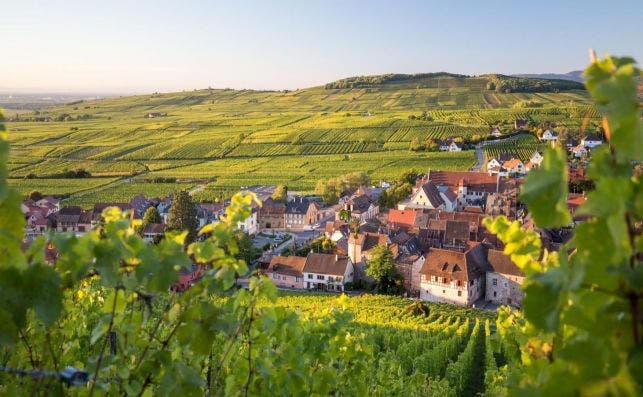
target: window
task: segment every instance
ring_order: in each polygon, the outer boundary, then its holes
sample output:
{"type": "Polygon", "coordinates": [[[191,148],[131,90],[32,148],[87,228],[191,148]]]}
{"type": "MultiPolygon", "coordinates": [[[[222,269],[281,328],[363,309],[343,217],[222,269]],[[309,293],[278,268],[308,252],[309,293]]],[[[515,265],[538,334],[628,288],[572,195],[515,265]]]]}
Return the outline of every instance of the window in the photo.
{"type": "Polygon", "coordinates": [[[312,274],[308,274],[307,277],[309,279],[313,279],[313,275],[312,274]]]}
{"type": "Polygon", "coordinates": [[[497,292],[495,290],[493,293],[494,298],[495,297],[497,296],[497,292]]]}
{"type": "Polygon", "coordinates": [[[462,296],[462,291],[458,291],[457,295],[458,293],[458,296],[462,296]]]}
{"type": "Polygon", "coordinates": [[[325,278],[325,276],[323,275],[317,275],[317,279],[320,280],[324,280],[325,278]]]}
{"type": "Polygon", "coordinates": [[[445,292],[447,291],[443,290],[443,294],[447,293],[445,292]]]}
{"type": "Polygon", "coordinates": [[[497,284],[497,279],[495,278],[493,279],[492,280],[492,285],[496,286],[497,284]]]}

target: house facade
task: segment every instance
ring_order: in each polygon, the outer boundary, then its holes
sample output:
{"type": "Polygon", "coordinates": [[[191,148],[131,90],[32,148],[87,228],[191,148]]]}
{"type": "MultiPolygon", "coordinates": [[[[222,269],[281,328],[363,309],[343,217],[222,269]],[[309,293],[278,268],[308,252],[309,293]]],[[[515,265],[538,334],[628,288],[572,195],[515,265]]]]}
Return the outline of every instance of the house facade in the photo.
{"type": "Polygon", "coordinates": [[[603,139],[597,134],[587,134],[581,141],[581,145],[582,145],[587,148],[593,148],[602,144],[603,143],[603,139]]]}
{"type": "Polygon", "coordinates": [[[333,254],[310,253],[306,258],[305,264],[303,268],[304,284],[304,288],[310,290],[318,290],[338,292],[344,291],[346,283],[354,281],[354,269],[353,264],[350,258],[333,254]]]}
{"type": "Polygon", "coordinates": [[[304,289],[304,276],[303,271],[307,258],[294,256],[287,257],[279,256],[273,256],[268,267],[265,271],[266,275],[274,282],[277,287],[299,289],[304,289]]]}
{"type": "Polygon", "coordinates": [[[465,252],[460,252],[441,249],[431,249],[425,256],[425,261],[420,272],[420,299],[432,302],[439,302],[470,306],[479,299],[485,296],[486,272],[485,248],[482,244],[479,244],[465,252]]]}
{"type": "Polygon", "coordinates": [[[501,305],[507,305],[519,307],[521,306],[524,293],[521,288],[524,281],[524,275],[520,269],[512,262],[510,258],[501,251],[489,249],[487,258],[490,268],[486,275],[486,287],[485,300],[501,305]]]}

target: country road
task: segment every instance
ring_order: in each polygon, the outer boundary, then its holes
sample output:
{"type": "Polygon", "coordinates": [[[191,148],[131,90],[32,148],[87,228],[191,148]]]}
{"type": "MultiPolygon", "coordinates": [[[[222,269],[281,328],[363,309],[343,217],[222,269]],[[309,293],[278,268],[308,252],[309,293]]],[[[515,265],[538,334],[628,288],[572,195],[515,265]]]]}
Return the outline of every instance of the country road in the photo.
{"type": "Polygon", "coordinates": [[[190,196],[198,192],[203,190],[205,187],[205,185],[204,184],[200,184],[196,186],[188,192],[190,196]]]}
{"type": "Polygon", "coordinates": [[[485,159],[484,158],[484,153],[482,149],[482,144],[480,143],[475,146],[477,162],[471,169],[471,171],[478,172],[480,172],[484,163],[485,159]]]}

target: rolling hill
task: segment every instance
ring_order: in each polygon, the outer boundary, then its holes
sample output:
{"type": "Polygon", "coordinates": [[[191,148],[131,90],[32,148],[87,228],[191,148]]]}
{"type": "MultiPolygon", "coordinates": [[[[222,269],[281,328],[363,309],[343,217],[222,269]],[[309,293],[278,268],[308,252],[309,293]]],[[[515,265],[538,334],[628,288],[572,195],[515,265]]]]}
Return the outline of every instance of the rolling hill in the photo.
{"type": "MultiPolygon", "coordinates": [[[[98,199],[102,190],[115,189],[112,178],[121,178],[116,184],[129,183],[127,192],[136,192],[138,184],[162,177],[175,178],[191,187],[195,182],[207,183],[206,192],[264,183],[283,183],[294,189],[311,190],[317,180],[360,170],[367,171],[374,180],[389,179],[406,169],[467,169],[476,162],[473,150],[454,153],[408,152],[412,139],[479,138],[486,136],[491,125],[499,125],[504,132],[511,132],[515,118],[529,119],[535,124],[550,121],[575,129],[586,115],[598,116],[589,104],[586,92],[577,86],[523,78],[519,79],[498,75],[472,77],[442,73],[417,75],[390,75],[349,78],[322,86],[292,91],[265,91],[212,89],[78,101],[29,113],[5,112],[12,149],[10,169],[12,183],[27,191],[45,186],[43,193],[62,194],[41,178],[58,178],[66,169],[85,168],[95,177],[108,178],[110,183],[88,183],[85,192],[98,199]],[[491,81],[509,81],[516,89],[499,91],[488,88],[491,81]]],[[[64,191],[75,196],[76,191],[64,191]]]]}

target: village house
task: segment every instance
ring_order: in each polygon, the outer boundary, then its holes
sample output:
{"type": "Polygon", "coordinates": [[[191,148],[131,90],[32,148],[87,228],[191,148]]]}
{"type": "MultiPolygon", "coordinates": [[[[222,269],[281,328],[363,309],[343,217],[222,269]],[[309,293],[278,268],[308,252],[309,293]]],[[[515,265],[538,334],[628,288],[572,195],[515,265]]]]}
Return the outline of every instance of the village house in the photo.
{"type": "Polygon", "coordinates": [[[438,147],[440,151],[458,152],[462,150],[462,147],[457,144],[454,139],[450,139],[452,140],[440,141],[438,143],[438,147]]]}
{"type": "Polygon", "coordinates": [[[319,222],[323,215],[319,203],[304,197],[295,197],[294,199],[286,204],[285,211],[285,227],[288,229],[299,230],[303,230],[311,227],[319,222]]]}
{"type": "Polygon", "coordinates": [[[290,257],[277,256],[273,256],[268,267],[265,271],[265,274],[274,282],[277,287],[300,289],[304,289],[304,276],[303,272],[307,257],[289,256],[290,257]]]}
{"type": "Polygon", "coordinates": [[[508,176],[525,176],[526,172],[524,163],[518,158],[513,158],[502,163],[502,167],[507,171],[508,176]]]}
{"type": "Polygon", "coordinates": [[[525,164],[525,169],[527,172],[533,169],[537,168],[541,165],[543,158],[543,156],[541,152],[537,151],[535,151],[530,158],[530,159],[526,165],[525,164]]]}
{"type": "Polygon", "coordinates": [[[548,142],[554,144],[552,143],[556,143],[558,139],[558,135],[553,132],[552,130],[548,129],[542,134],[542,135],[540,139],[542,141],[548,142]]]}
{"type": "Polygon", "coordinates": [[[509,256],[505,255],[502,251],[491,249],[488,250],[487,259],[489,266],[486,276],[486,287],[485,300],[500,305],[508,305],[520,307],[524,294],[521,288],[524,280],[524,274],[511,260],[509,256]]]}
{"type": "Polygon", "coordinates": [[[364,222],[374,218],[379,214],[379,204],[367,194],[358,191],[345,202],[336,213],[336,219],[340,221],[341,211],[349,211],[351,218],[357,219],[361,222],[364,222]]]}
{"type": "Polygon", "coordinates": [[[304,284],[304,289],[342,292],[345,288],[345,284],[354,280],[354,269],[352,261],[349,257],[341,257],[335,254],[310,253],[306,258],[305,264],[303,268],[304,284]]]}
{"type": "Polygon", "coordinates": [[[366,263],[371,257],[374,248],[378,246],[389,246],[391,243],[390,238],[385,234],[365,232],[363,233],[350,233],[350,234],[347,240],[347,253],[353,265],[355,266],[356,278],[361,279],[366,279],[365,271],[366,263]]]}
{"type": "Polygon", "coordinates": [[[420,289],[420,271],[425,260],[423,252],[420,247],[420,243],[417,236],[412,236],[402,231],[391,239],[392,243],[396,248],[397,254],[395,258],[395,267],[402,279],[404,289],[409,296],[419,297],[420,289]]]}
{"type": "Polygon", "coordinates": [[[387,226],[389,230],[403,230],[407,232],[412,231],[415,223],[416,215],[422,211],[421,209],[411,208],[406,208],[401,210],[399,209],[390,209],[387,215],[387,226]]]}
{"type": "Polygon", "coordinates": [[[579,144],[571,149],[571,153],[573,154],[575,158],[581,158],[587,155],[588,153],[586,148],[587,147],[582,144],[579,144]]]}
{"type": "Polygon", "coordinates": [[[259,230],[281,230],[285,229],[286,221],[285,215],[286,213],[286,206],[284,203],[275,201],[270,197],[264,200],[262,205],[258,212],[257,218],[259,230]]]}
{"type": "Polygon", "coordinates": [[[525,130],[528,126],[528,120],[522,119],[516,119],[514,122],[514,128],[517,130],[525,130]]]}
{"type": "Polygon", "coordinates": [[[332,241],[336,243],[342,239],[349,237],[349,225],[346,221],[340,220],[336,220],[334,221],[327,221],[325,227],[325,236],[332,241]]]}
{"type": "Polygon", "coordinates": [[[494,127],[492,131],[491,130],[490,135],[497,138],[501,136],[502,136],[502,134],[498,127],[494,127]]]}
{"type": "Polygon", "coordinates": [[[178,279],[175,283],[170,289],[177,292],[183,292],[190,288],[195,283],[202,277],[205,271],[203,265],[199,264],[193,264],[189,267],[182,267],[179,271],[179,275],[178,279]]]}
{"type": "Polygon", "coordinates": [[[502,190],[503,179],[497,175],[488,175],[487,173],[462,171],[435,171],[431,170],[425,178],[420,183],[424,183],[431,181],[437,186],[443,186],[455,194],[457,198],[455,211],[459,211],[468,206],[483,206],[488,194],[498,192],[502,190]]]}
{"type": "Polygon", "coordinates": [[[47,214],[44,216],[48,216],[57,212],[60,210],[60,200],[52,196],[47,196],[35,202],[36,205],[41,208],[47,208],[48,210],[47,214]]]}
{"type": "Polygon", "coordinates": [[[258,230],[257,227],[257,208],[253,207],[251,213],[246,219],[237,223],[237,229],[238,229],[252,235],[256,234],[258,230]]]}
{"type": "Polygon", "coordinates": [[[430,180],[415,190],[410,199],[410,202],[403,202],[397,207],[401,209],[412,208],[419,208],[440,210],[450,212],[455,210],[457,206],[457,195],[445,185],[438,186],[432,181],[430,180]]]}
{"type": "Polygon", "coordinates": [[[55,215],[56,232],[72,232],[79,236],[92,229],[92,223],[93,213],[84,210],[78,206],[67,206],[61,208],[55,215]]]}
{"type": "Polygon", "coordinates": [[[143,239],[148,242],[158,242],[163,237],[165,233],[166,225],[162,224],[152,223],[148,223],[150,224],[145,224],[143,231],[143,239]]]}
{"type": "Polygon", "coordinates": [[[602,144],[603,143],[603,139],[597,134],[587,134],[581,141],[581,145],[582,145],[587,148],[591,149],[602,144]]]}
{"type": "Polygon", "coordinates": [[[469,306],[485,295],[485,281],[487,266],[485,255],[485,247],[480,243],[465,252],[460,252],[441,249],[431,249],[425,256],[425,261],[420,271],[421,279],[420,299],[427,301],[451,303],[465,306],[469,306]]]}

